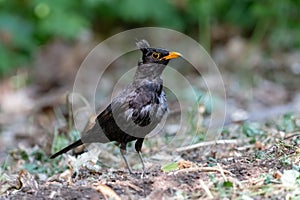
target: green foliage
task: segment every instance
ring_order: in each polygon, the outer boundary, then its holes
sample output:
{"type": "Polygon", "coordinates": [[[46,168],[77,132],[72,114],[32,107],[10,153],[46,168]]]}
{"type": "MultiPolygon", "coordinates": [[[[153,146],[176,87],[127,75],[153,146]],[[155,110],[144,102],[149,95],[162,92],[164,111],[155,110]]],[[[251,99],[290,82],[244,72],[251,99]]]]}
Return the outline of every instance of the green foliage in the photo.
{"type": "Polygon", "coordinates": [[[25,162],[23,166],[23,167],[31,173],[34,174],[45,174],[49,176],[54,174],[55,173],[60,173],[67,169],[67,167],[68,166],[64,167],[59,166],[58,160],[50,160],[43,150],[39,149],[38,149],[28,154],[27,153],[27,157],[31,159],[27,160],[24,160],[25,162]]]}
{"type": "Polygon", "coordinates": [[[178,170],[178,163],[177,162],[173,162],[171,163],[170,163],[163,165],[161,169],[162,169],[163,172],[169,172],[173,171],[178,170]]]}
{"type": "Polygon", "coordinates": [[[80,9],[85,9],[86,5],[85,1],[66,1],[52,0],[50,1],[42,0],[22,1],[10,0],[0,0],[0,43],[1,41],[0,50],[0,76],[10,71],[12,67],[25,66],[38,46],[38,45],[43,44],[55,37],[61,37],[67,39],[75,39],[78,35],[79,32],[89,26],[88,19],[80,14],[80,9]]]}
{"type": "Polygon", "coordinates": [[[277,126],[278,130],[288,132],[292,132],[296,130],[297,126],[296,124],[294,115],[290,113],[284,115],[283,116],[279,122],[278,122],[277,126]]]}
{"type": "Polygon", "coordinates": [[[260,42],[265,41],[269,49],[274,50],[284,50],[300,46],[300,40],[298,36],[300,32],[299,19],[300,15],[299,11],[300,5],[300,1],[289,0],[283,1],[279,1],[267,0],[263,1],[257,0],[250,1],[230,0],[203,1],[195,0],[189,0],[185,9],[185,11],[188,17],[184,18],[191,21],[184,24],[199,24],[199,39],[209,39],[207,36],[203,38],[203,36],[210,32],[210,24],[223,24],[232,25],[240,28],[244,36],[249,37],[249,35],[254,42],[260,42]]]}
{"type": "Polygon", "coordinates": [[[51,176],[56,173],[60,173],[67,169],[67,166],[61,166],[59,163],[59,159],[49,159],[49,156],[41,149],[37,147],[38,148],[35,148],[31,151],[27,151],[23,149],[12,150],[3,163],[0,164],[0,181],[1,179],[2,173],[6,173],[10,171],[12,169],[8,166],[12,166],[16,165],[16,162],[22,164],[22,165],[21,169],[25,169],[31,173],[32,174],[44,174],[48,176],[51,176]]]}
{"type": "Polygon", "coordinates": [[[228,188],[232,188],[233,187],[233,183],[229,181],[224,181],[223,183],[223,187],[228,188]]]}
{"type": "Polygon", "coordinates": [[[9,166],[8,161],[8,155],[2,164],[1,162],[0,165],[0,182],[1,180],[2,174],[3,174],[5,170],[7,170],[9,166]]]}
{"type": "Polygon", "coordinates": [[[271,184],[274,179],[272,175],[270,174],[266,174],[264,178],[264,184],[266,185],[271,184]]]}
{"type": "Polygon", "coordinates": [[[258,150],[254,152],[254,155],[256,159],[264,159],[269,158],[269,155],[264,151],[262,151],[258,150]]]}
{"type": "MultiPolygon", "coordinates": [[[[300,166],[296,164],[293,165],[293,170],[300,172],[300,166]]],[[[300,177],[299,176],[299,178],[300,178],[300,177]]]]}
{"type": "Polygon", "coordinates": [[[132,0],[128,0],[126,1],[121,1],[117,4],[117,8],[120,18],[126,21],[130,22],[130,21],[143,23],[148,21],[152,21],[159,26],[170,27],[176,28],[181,30],[183,26],[183,21],[178,14],[176,9],[171,3],[167,1],[155,0],[150,1],[146,0],[138,0],[140,1],[132,0]]]}
{"type": "Polygon", "coordinates": [[[0,75],[7,73],[14,67],[26,65],[34,52],[39,45],[44,44],[50,40],[57,37],[63,38],[67,40],[72,40],[77,38],[81,31],[87,28],[93,28],[103,34],[110,34],[117,28],[125,29],[143,26],[157,26],[171,28],[185,33],[194,37],[198,35],[199,40],[208,50],[210,47],[210,38],[212,26],[222,24],[229,25],[240,28],[244,37],[248,37],[255,42],[265,42],[270,50],[283,50],[300,47],[300,28],[299,21],[300,15],[299,11],[300,5],[300,1],[289,0],[281,1],[267,0],[263,1],[257,0],[250,1],[230,0],[217,0],[213,1],[199,0],[176,1],[162,0],[155,0],[151,1],[145,0],[79,0],[75,1],[71,0],[30,0],[26,1],[10,0],[0,0],[0,75]]]}
{"type": "Polygon", "coordinates": [[[261,128],[260,124],[258,123],[249,123],[247,122],[243,124],[241,128],[242,128],[242,132],[248,137],[252,137],[262,135],[264,134],[264,132],[261,128]]]}
{"type": "Polygon", "coordinates": [[[69,138],[68,138],[64,135],[55,133],[54,139],[52,147],[52,153],[57,152],[67,146],[71,143],[79,139],[80,138],[80,134],[79,131],[75,130],[71,130],[69,134],[68,133],[69,138]]]}
{"type": "Polygon", "coordinates": [[[233,182],[229,181],[221,181],[215,178],[214,179],[211,175],[210,179],[212,183],[213,181],[214,186],[213,191],[218,192],[218,198],[223,199],[230,197],[234,188],[233,187],[233,182]]]}

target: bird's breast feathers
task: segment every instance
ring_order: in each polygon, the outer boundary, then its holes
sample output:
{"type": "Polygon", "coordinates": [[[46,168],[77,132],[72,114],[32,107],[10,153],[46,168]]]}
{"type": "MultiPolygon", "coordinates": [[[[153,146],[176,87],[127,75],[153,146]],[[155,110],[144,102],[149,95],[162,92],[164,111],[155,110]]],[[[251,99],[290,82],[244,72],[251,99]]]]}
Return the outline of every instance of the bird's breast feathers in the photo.
{"type": "MultiPolygon", "coordinates": [[[[113,113],[114,119],[120,128],[124,131],[126,130],[130,132],[135,131],[143,132],[146,134],[156,127],[166,113],[167,113],[168,107],[164,91],[161,89],[163,88],[162,84],[155,82],[147,82],[146,84],[142,84],[138,87],[133,90],[127,91],[127,98],[117,102],[113,103],[113,113]]],[[[121,97],[117,99],[122,99],[121,97]]]]}
{"type": "Polygon", "coordinates": [[[162,89],[163,89],[163,85],[155,82],[153,83],[151,82],[146,84],[142,85],[135,90],[135,94],[133,98],[129,101],[129,107],[132,111],[132,115],[127,116],[128,119],[132,119],[135,123],[141,126],[145,126],[152,123],[157,123],[160,121],[167,110],[167,103],[166,99],[165,94],[162,89]]]}

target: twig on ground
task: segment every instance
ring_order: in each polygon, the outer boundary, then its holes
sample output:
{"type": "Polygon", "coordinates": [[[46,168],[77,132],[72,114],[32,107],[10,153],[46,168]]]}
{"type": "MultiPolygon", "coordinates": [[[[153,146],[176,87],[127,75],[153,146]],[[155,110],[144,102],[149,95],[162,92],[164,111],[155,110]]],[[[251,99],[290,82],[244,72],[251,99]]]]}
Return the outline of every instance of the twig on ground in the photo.
{"type": "Polygon", "coordinates": [[[207,172],[218,172],[222,173],[223,172],[225,174],[231,174],[231,172],[226,170],[220,170],[219,168],[215,167],[190,167],[192,168],[187,168],[178,170],[174,172],[170,172],[169,174],[173,174],[175,175],[179,173],[186,172],[192,172],[196,171],[207,172]]]}
{"type": "Polygon", "coordinates": [[[227,178],[224,173],[224,169],[221,167],[219,163],[217,163],[217,167],[218,167],[222,176],[224,180],[224,181],[228,181],[227,178]]]}
{"type": "Polygon", "coordinates": [[[254,146],[255,148],[255,144],[249,144],[251,145],[239,146],[241,147],[236,147],[235,150],[240,151],[242,151],[253,148],[254,146]]]}
{"type": "Polygon", "coordinates": [[[300,132],[299,134],[300,130],[297,130],[290,133],[294,133],[295,134],[293,134],[289,136],[284,137],[284,140],[286,140],[296,136],[300,136],[300,132]],[[296,132],[297,133],[295,133],[295,132],[296,132]]]}
{"type": "Polygon", "coordinates": [[[177,148],[176,151],[179,152],[186,151],[194,149],[201,147],[210,146],[210,145],[223,144],[236,144],[239,142],[236,140],[218,140],[214,141],[208,141],[199,143],[184,147],[177,148]]]}
{"type": "Polygon", "coordinates": [[[213,196],[206,184],[204,183],[202,179],[200,179],[200,184],[202,188],[203,188],[207,195],[209,199],[213,199],[213,196]]]}
{"type": "Polygon", "coordinates": [[[115,184],[123,186],[129,187],[133,189],[138,192],[144,192],[144,190],[138,186],[137,186],[133,184],[128,181],[120,181],[118,180],[114,183],[113,182],[109,184],[114,184],[115,184]]]}
{"type": "Polygon", "coordinates": [[[66,102],[68,113],[68,131],[70,132],[72,130],[73,126],[74,118],[72,110],[72,106],[70,100],[70,92],[68,92],[66,96],[66,102]]]}

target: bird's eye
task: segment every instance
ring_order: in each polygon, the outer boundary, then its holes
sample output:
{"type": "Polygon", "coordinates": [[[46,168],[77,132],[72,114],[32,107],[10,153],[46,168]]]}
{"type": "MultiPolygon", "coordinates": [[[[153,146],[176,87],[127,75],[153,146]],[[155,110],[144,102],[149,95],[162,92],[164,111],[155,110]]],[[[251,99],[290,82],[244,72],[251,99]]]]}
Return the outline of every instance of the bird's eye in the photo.
{"type": "Polygon", "coordinates": [[[154,52],[153,51],[152,56],[154,59],[158,59],[160,57],[160,53],[154,52]]]}

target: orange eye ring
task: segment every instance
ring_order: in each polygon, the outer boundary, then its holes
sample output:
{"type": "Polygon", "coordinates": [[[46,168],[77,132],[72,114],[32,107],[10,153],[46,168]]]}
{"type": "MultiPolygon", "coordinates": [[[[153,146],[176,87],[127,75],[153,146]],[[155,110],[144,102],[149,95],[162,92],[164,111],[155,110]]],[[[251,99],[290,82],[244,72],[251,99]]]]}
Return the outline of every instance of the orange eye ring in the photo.
{"type": "Polygon", "coordinates": [[[161,58],[160,57],[160,53],[154,52],[152,54],[152,58],[157,59],[161,58]]]}

